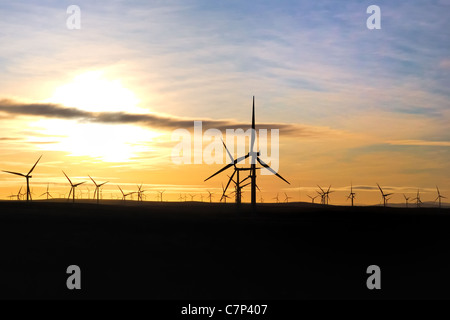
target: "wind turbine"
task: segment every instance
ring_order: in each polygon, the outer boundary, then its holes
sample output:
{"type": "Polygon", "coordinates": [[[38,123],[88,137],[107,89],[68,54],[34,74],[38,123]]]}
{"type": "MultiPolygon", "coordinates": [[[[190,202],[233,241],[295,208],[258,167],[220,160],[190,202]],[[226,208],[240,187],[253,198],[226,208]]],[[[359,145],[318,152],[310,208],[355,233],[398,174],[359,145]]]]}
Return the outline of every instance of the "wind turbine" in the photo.
{"type": "Polygon", "coordinates": [[[436,185],[438,195],[436,199],[434,201],[440,200],[439,201],[439,208],[441,208],[441,198],[446,198],[446,197],[441,195],[439,190],[437,186],[436,185]]]}
{"type": "Polygon", "coordinates": [[[125,201],[127,196],[130,196],[135,193],[133,192],[132,192],[125,194],[119,185],[118,187],[120,190],[122,194],[123,195],[122,200],[125,201]]]}
{"type": "Polygon", "coordinates": [[[352,187],[352,183],[351,185],[351,191],[347,198],[348,199],[346,200],[351,199],[351,205],[353,208],[354,204],[354,200],[356,193],[353,192],[352,187]]]}
{"type": "Polygon", "coordinates": [[[212,201],[213,193],[212,193],[209,191],[207,191],[209,195],[208,196],[210,204],[212,201]]]}
{"type": "Polygon", "coordinates": [[[46,192],[40,195],[40,197],[44,195],[48,196],[47,197],[47,200],[49,200],[49,197],[53,198],[49,192],[49,185],[48,183],[46,192]]]}
{"type": "Polygon", "coordinates": [[[422,202],[420,198],[420,193],[418,188],[417,194],[415,199],[412,200],[415,200],[418,208],[420,207],[420,205],[422,202]]]}
{"type": "Polygon", "coordinates": [[[329,194],[335,191],[330,191],[331,185],[329,187],[327,190],[328,191],[324,191],[318,184],[318,186],[321,191],[322,192],[318,192],[319,195],[321,195],[321,203],[323,204],[327,204],[328,206],[329,200],[329,194]]]}
{"type": "Polygon", "coordinates": [[[195,195],[196,197],[195,193],[194,195],[189,194],[189,195],[191,198],[191,202],[195,201],[194,200],[195,195]]]}
{"type": "Polygon", "coordinates": [[[377,182],[377,185],[382,195],[384,207],[386,207],[387,201],[390,199],[386,198],[394,193],[385,194],[382,189],[377,182]]]}
{"type": "Polygon", "coordinates": [[[27,187],[26,191],[27,190],[26,194],[27,196],[27,201],[32,200],[29,183],[29,179],[32,178],[31,174],[34,169],[41,158],[43,156],[41,155],[34,165],[26,175],[21,173],[14,172],[2,170],[4,172],[21,176],[26,178],[27,187]]]}
{"type": "Polygon", "coordinates": [[[286,180],[263,161],[259,157],[260,153],[254,151],[254,147],[256,138],[255,121],[255,98],[253,95],[252,120],[251,136],[250,149],[246,155],[236,159],[230,163],[225,166],[214,174],[205,180],[206,181],[225,170],[250,157],[251,157],[250,175],[251,183],[251,203],[254,208],[256,205],[256,188],[257,190],[256,181],[256,162],[257,162],[272,173],[287,183],[291,184],[286,180]]]}
{"type": "Polygon", "coordinates": [[[136,187],[138,187],[138,193],[137,191],[138,197],[138,201],[143,201],[143,195],[144,197],[143,193],[147,190],[142,190],[142,183],[141,185],[136,187]]]}
{"type": "Polygon", "coordinates": [[[403,195],[405,199],[406,208],[408,208],[408,201],[410,198],[411,197],[406,197],[406,196],[404,193],[403,195]]]}
{"type": "Polygon", "coordinates": [[[264,197],[263,199],[262,195],[260,195],[260,203],[264,203],[264,197]]]}
{"type": "Polygon", "coordinates": [[[164,190],[162,191],[158,191],[158,192],[160,195],[160,201],[163,202],[163,193],[166,191],[164,190]]]}
{"type": "Polygon", "coordinates": [[[22,187],[23,186],[21,186],[16,196],[17,200],[20,201],[22,196],[24,195],[21,193],[22,187]]]}
{"type": "Polygon", "coordinates": [[[276,200],[276,203],[279,203],[279,194],[277,193],[276,197],[272,198],[272,199],[276,200]]]}
{"type": "Polygon", "coordinates": [[[180,196],[178,199],[180,202],[183,200],[183,197],[181,193],[180,196]]]}
{"type": "Polygon", "coordinates": [[[75,193],[76,187],[80,185],[85,183],[86,181],[81,182],[76,184],[73,184],[69,178],[65,173],[66,172],[62,171],[64,175],[65,175],[69,182],[71,186],[71,188],[68,198],[69,200],[70,198],[71,193],[73,197],[73,202],[75,202],[75,193]]]}
{"type": "Polygon", "coordinates": [[[97,203],[99,203],[100,193],[100,189],[104,184],[109,183],[107,182],[109,181],[98,184],[96,182],[92,177],[88,175],[90,179],[91,179],[95,186],[96,187],[94,193],[94,198],[95,198],[97,194],[97,203]]]}
{"type": "Polygon", "coordinates": [[[285,201],[284,199],[285,203],[288,203],[289,199],[293,197],[290,197],[285,193],[284,192],[285,196],[285,201]]]}
{"type": "Polygon", "coordinates": [[[311,199],[313,204],[314,204],[315,198],[316,198],[320,195],[315,195],[317,196],[313,197],[307,194],[307,196],[311,199]]]}

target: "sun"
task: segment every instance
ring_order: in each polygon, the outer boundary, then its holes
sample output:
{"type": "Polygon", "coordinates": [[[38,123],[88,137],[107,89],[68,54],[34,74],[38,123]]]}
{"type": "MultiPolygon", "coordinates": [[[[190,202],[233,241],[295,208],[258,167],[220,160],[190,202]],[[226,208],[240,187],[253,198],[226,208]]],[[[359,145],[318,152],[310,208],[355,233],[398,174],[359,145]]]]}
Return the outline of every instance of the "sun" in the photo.
{"type": "MultiPolygon", "coordinates": [[[[41,119],[29,125],[39,132],[50,138],[52,144],[40,144],[41,148],[51,151],[62,151],[72,156],[86,157],[94,161],[113,162],[127,162],[141,154],[145,154],[151,150],[151,143],[153,139],[161,135],[161,133],[139,126],[128,124],[114,124],[80,123],[75,120],[49,119],[41,119]]],[[[105,76],[105,72],[96,70],[85,72],[75,77],[72,82],[60,86],[56,88],[52,97],[43,101],[60,104],[61,105],[91,112],[110,112],[147,113],[148,111],[138,107],[139,100],[132,91],[124,87],[119,79],[109,79],[105,76]]]]}
{"type": "Polygon", "coordinates": [[[72,82],[62,85],[56,88],[51,98],[44,101],[61,104],[65,106],[84,110],[92,112],[125,112],[142,113],[144,110],[138,107],[140,101],[131,90],[123,86],[120,79],[110,79],[106,76],[106,72],[102,70],[95,70],[91,71],[87,71],[74,77],[72,82]]]}

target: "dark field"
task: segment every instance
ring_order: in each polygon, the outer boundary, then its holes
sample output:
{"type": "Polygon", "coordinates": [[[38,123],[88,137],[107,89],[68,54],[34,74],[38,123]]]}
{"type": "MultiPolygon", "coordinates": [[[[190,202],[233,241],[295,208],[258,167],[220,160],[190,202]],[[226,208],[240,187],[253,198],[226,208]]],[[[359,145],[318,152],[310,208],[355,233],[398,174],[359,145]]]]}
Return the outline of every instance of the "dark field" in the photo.
{"type": "Polygon", "coordinates": [[[134,298],[157,299],[255,299],[366,298],[450,298],[450,209],[412,209],[369,207],[339,207],[302,204],[262,204],[253,212],[247,204],[238,210],[234,204],[184,203],[146,203],[111,201],[99,206],[93,203],[23,202],[0,202],[0,298],[134,298]],[[66,268],[73,264],[81,267],[81,290],[71,291],[66,288],[66,268]],[[381,267],[381,290],[368,290],[366,286],[366,268],[373,264],[381,267]]]}

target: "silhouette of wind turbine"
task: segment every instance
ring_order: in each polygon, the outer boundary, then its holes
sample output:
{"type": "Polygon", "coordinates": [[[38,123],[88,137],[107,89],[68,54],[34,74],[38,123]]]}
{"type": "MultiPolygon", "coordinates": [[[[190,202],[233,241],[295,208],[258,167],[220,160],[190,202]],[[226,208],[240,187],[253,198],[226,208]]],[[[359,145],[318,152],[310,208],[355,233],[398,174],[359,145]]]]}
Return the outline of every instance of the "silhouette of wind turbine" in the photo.
{"type": "Polygon", "coordinates": [[[446,197],[441,195],[439,190],[437,186],[436,185],[438,195],[436,199],[433,201],[437,202],[435,201],[439,200],[439,208],[441,208],[441,198],[446,198],[446,197]]]}
{"type": "Polygon", "coordinates": [[[404,193],[403,195],[405,199],[406,208],[408,208],[408,201],[410,198],[411,197],[406,197],[406,196],[404,193]]]}
{"type": "Polygon", "coordinates": [[[31,174],[39,161],[41,159],[42,155],[41,155],[34,165],[26,175],[25,174],[9,171],[7,171],[3,170],[3,172],[21,176],[26,178],[27,188],[27,194],[26,192],[27,197],[26,201],[32,200],[31,197],[31,195],[29,183],[29,179],[33,178],[32,177],[31,174]]]}
{"type": "Polygon", "coordinates": [[[118,187],[120,190],[122,194],[123,195],[122,200],[125,201],[127,196],[130,196],[135,193],[133,192],[132,192],[125,194],[119,185],[118,187]]]}
{"type": "Polygon", "coordinates": [[[313,197],[307,194],[307,196],[311,199],[313,204],[314,204],[315,198],[316,198],[320,195],[319,194],[313,197]]]}
{"type": "Polygon", "coordinates": [[[49,192],[49,185],[48,183],[46,192],[44,192],[44,193],[40,195],[40,197],[44,195],[48,196],[47,197],[47,200],[49,200],[49,197],[53,198],[49,192]]]}
{"type": "Polygon", "coordinates": [[[97,184],[95,180],[89,175],[88,175],[90,179],[91,179],[95,186],[96,187],[94,193],[94,198],[95,198],[97,194],[97,203],[99,203],[100,195],[100,188],[105,184],[109,182],[107,181],[100,184],[97,184]]]}
{"type": "Polygon", "coordinates": [[[276,200],[276,203],[279,203],[279,194],[277,193],[276,197],[272,198],[272,199],[276,200]]]}
{"type": "Polygon", "coordinates": [[[209,195],[208,194],[209,202],[212,203],[212,201],[213,193],[212,193],[209,191],[207,191],[209,195]]]}
{"type": "Polygon", "coordinates": [[[166,191],[164,190],[162,191],[158,191],[158,192],[160,195],[160,202],[163,202],[163,193],[166,191]]]}
{"type": "Polygon", "coordinates": [[[260,153],[254,151],[255,142],[256,138],[255,121],[255,98],[253,95],[252,120],[251,137],[250,146],[250,150],[246,155],[236,159],[230,163],[225,166],[214,174],[206,179],[204,180],[206,181],[225,170],[250,157],[251,157],[250,177],[251,181],[251,203],[253,207],[256,206],[256,188],[257,190],[256,181],[256,162],[257,162],[272,173],[287,183],[291,184],[263,161],[259,157],[260,153]]]}
{"type": "Polygon", "coordinates": [[[143,201],[143,195],[144,197],[143,193],[147,190],[142,190],[142,183],[139,187],[138,185],[138,193],[137,191],[138,197],[138,201],[143,201]]]}
{"type": "Polygon", "coordinates": [[[391,198],[387,199],[389,198],[386,198],[394,193],[391,193],[385,194],[382,189],[377,182],[377,185],[382,195],[384,207],[386,207],[387,201],[391,198]]]}
{"type": "Polygon", "coordinates": [[[289,199],[293,197],[290,197],[285,193],[284,192],[285,196],[285,201],[284,199],[285,203],[288,203],[289,199]]]}
{"type": "Polygon", "coordinates": [[[420,193],[418,188],[417,194],[415,199],[412,199],[416,201],[416,204],[419,209],[420,205],[420,204],[422,204],[422,202],[420,198],[420,193]]]}
{"type": "Polygon", "coordinates": [[[76,184],[73,184],[69,178],[65,173],[66,172],[62,171],[64,175],[65,175],[69,182],[71,186],[71,188],[70,192],[68,196],[68,198],[69,200],[72,193],[73,198],[73,202],[75,202],[75,193],[76,187],[78,187],[80,185],[85,183],[86,181],[81,182],[76,184]]]}
{"type": "Polygon", "coordinates": [[[354,204],[354,200],[356,193],[353,192],[352,187],[352,183],[351,185],[351,191],[347,198],[348,199],[346,200],[351,199],[351,205],[353,208],[354,204]]]}

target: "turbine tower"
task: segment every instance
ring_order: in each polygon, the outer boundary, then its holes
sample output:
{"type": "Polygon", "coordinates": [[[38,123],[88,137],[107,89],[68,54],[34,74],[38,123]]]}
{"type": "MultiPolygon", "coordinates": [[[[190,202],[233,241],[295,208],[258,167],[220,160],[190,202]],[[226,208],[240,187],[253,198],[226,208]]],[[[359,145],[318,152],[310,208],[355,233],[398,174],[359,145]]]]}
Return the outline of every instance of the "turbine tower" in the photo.
{"type": "Polygon", "coordinates": [[[21,173],[14,172],[2,170],[4,172],[21,176],[26,178],[27,187],[27,191],[26,193],[27,197],[26,201],[32,200],[29,183],[29,179],[32,178],[31,174],[34,169],[41,158],[43,156],[41,155],[34,165],[26,175],[21,173]]]}
{"type": "Polygon", "coordinates": [[[69,194],[68,197],[69,200],[72,193],[73,198],[73,202],[75,202],[75,193],[76,187],[80,185],[85,183],[87,181],[80,182],[82,183],[73,184],[69,178],[65,173],[66,172],[62,171],[64,175],[65,175],[69,182],[71,186],[71,189],[69,194]]]}
{"type": "Polygon", "coordinates": [[[99,203],[100,193],[100,189],[104,184],[108,183],[108,181],[106,182],[100,183],[102,184],[97,184],[95,180],[90,176],[88,175],[90,179],[91,179],[95,186],[96,187],[94,193],[94,198],[95,198],[97,194],[97,203],[99,203]]]}
{"type": "Polygon", "coordinates": [[[250,173],[251,187],[251,203],[254,208],[256,205],[256,191],[257,187],[256,182],[256,162],[287,183],[290,184],[290,183],[259,158],[259,152],[254,152],[256,136],[255,125],[255,98],[253,95],[252,118],[251,137],[250,146],[250,150],[246,155],[239,158],[235,160],[228,164],[211,176],[204,181],[206,181],[225,170],[250,157],[251,159],[250,173]]]}

